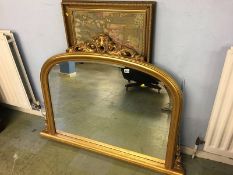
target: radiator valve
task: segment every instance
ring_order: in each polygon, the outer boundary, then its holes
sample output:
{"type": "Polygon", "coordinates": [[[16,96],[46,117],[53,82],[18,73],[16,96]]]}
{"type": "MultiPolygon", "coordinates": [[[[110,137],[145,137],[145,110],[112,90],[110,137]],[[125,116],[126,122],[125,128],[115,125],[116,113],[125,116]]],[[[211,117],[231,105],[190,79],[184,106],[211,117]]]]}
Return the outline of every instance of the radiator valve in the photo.
{"type": "Polygon", "coordinates": [[[200,144],[204,144],[205,142],[205,141],[200,139],[200,137],[197,137],[194,148],[192,156],[192,159],[194,159],[196,155],[198,148],[198,147],[200,144]]]}
{"type": "Polygon", "coordinates": [[[35,101],[37,102],[31,103],[32,109],[39,111],[41,109],[41,105],[40,105],[39,101],[35,101]]]}

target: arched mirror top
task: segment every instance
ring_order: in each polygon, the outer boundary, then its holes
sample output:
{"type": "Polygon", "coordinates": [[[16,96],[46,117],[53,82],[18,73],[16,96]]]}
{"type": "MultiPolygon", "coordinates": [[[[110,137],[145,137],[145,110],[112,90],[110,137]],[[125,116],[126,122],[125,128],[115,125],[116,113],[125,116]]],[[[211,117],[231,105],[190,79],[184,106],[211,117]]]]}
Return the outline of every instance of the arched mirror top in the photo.
{"type": "Polygon", "coordinates": [[[160,80],[169,89],[170,95],[172,95],[177,98],[177,100],[181,101],[182,99],[182,92],[178,84],[168,73],[156,66],[146,62],[135,59],[127,58],[119,56],[107,54],[94,53],[78,52],[69,52],[71,53],[67,53],[56,55],[50,58],[44,63],[42,68],[41,71],[41,80],[42,82],[46,80],[48,78],[48,74],[54,65],[64,62],[69,61],[85,62],[102,63],[112,65],[117,65],[119,66],[132,68],[138,70],[154,77],[160,80]]]}

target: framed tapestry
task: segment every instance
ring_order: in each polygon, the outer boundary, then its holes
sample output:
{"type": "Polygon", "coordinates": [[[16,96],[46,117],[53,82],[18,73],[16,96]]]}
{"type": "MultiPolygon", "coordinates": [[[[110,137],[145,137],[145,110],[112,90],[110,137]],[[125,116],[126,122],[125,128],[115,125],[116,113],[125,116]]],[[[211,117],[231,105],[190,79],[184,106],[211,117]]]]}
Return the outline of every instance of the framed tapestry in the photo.
{"type": "Polygon", "coordinates": [[[152,39],[153,17],[155,2],[151,1],[136,2],[112,1],[88,1],[66,0],[62,0],[63,13],[67,37],[68,46],[70,47],[76,44],[79,44],[92,39],[94,37],[100,34],[107,34],[112,38],[119,43],[135,50],[139,54],[144,56],[147,62],[150,62],[151,52],[152,39]]]}

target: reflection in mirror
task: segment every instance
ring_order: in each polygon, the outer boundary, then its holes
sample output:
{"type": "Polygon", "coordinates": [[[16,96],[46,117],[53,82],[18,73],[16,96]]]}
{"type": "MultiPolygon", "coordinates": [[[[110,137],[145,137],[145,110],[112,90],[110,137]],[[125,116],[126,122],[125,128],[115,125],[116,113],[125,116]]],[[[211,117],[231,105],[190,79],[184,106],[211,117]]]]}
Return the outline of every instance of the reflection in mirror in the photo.
{"type": "Polygon", "coordinates": [[[78,135],[109,144],[130,150],[162,159],[165,159],[170,122],[170,113],[171,107],[169,97],[167,91],[159,80],[136,70],[124,67],[118,67],[109,65],[93,63],[82,63],[76,62],[74,69],[76,73],[72,76],[68,76],[60,72],[60,64],[53,67],[49,74],[49,82],[55,122],[56,130],[78,135]]]}

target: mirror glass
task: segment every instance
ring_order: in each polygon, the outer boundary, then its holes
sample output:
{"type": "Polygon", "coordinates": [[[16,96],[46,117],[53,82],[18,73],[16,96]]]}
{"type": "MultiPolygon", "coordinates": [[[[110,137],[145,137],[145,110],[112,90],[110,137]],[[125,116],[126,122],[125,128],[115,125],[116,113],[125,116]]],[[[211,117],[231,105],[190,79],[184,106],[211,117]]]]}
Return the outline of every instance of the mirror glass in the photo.
{"type": "Polygon", "coordinates": [[[162,82],[151,76],[130,68],[96,63],[78,62],[64,62],[53,67],[49,74],[49,83],[54,115],[56,130],[62,131],[81,136],[144,154],[165,160],[170,122],[171,105],[169,96],[162,82]]]}

